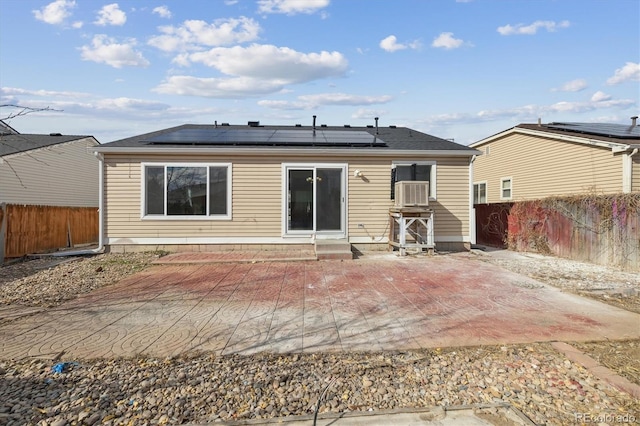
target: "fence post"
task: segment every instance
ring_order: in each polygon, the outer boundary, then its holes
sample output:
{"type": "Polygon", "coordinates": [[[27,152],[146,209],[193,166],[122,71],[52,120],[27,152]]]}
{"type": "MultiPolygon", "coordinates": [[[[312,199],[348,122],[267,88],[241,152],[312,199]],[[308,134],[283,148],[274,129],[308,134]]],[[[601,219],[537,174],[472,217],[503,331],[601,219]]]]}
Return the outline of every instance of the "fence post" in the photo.
{"type": "Polygon", "coordinates": [[[8,220],[6,212],[6,203],[2,202],[4,203],[0,203],[0,265],[4,264],[5,250],[6,233],[7,225],[7,220],[8,220]]]}

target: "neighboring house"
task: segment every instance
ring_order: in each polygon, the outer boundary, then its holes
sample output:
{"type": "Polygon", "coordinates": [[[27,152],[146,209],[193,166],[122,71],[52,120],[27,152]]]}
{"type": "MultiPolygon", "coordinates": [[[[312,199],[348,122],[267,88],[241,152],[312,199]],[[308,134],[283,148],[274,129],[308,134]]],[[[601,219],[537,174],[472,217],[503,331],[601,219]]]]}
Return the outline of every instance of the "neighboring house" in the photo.
{"type": "Polygon", "coordinates": [[[32,253],[39,253],[98,241],[99,231],[98,219],[99,193],[99,161],[90,149],[100,144],[93,136],[72,136],[53,133],[48,135],[38,134],[22,134],[0,120],[0,264],[7,258],[19,257],[32,253]]]}
{"type": "Polygon", "coordinates": [[[117,141],[94,148],[103,161],[104,226],[103,243],[112,250],[162,249],[171,251],[184,250],[205,250],[204,245],[258,245],[309,244],[318,239],[346,239],[360,249],[387,248],[393,180],[426,180],[430,182],[429,205],[435,212],[434,228],[436,249],[464,250],[470,247],[470,176],[471,160],[479,151],[407,128],[390,127],[279,126],[262,126],[256,121],[247,125],[184,125],[117,141]]]}
{"type": "Polygon", "coordinates": [[[521,124],[472,144],[468,147],[482,151],[483,155],[476,158],[473,164],[473,204],[492,204],[544,198],[550,196],[563,196],[584,193],[606,194],[635,192],[640,191],[640,127],[636,122],[637,117],[633,117],[630,124],[573,123],[521,124]]]}
{"type": "Polygon", "coordinates": [[[14,204],[79,207],[98,207],[98,162],[95,156],[89,149],[100,144],[93,136],[73,136],[54,133],[48,135],[38,134],[21,134],[0,120],[0,195],[0,203],[14,204]]]}

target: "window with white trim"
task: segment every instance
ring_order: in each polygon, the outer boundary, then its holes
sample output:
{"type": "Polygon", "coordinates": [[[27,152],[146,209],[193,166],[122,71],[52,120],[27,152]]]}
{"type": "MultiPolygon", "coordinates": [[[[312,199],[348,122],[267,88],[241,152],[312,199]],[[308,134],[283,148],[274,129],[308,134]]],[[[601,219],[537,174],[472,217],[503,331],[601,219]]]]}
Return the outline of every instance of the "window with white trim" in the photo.
{"type": "Polygon", "coordinates": [[[143,164],[143,171],[144,180],[143,187],[143,216],[150,217],[201,218],[218,219],[227,219],[231,217],[231,164],[191,164],[143,164]]]}
{"type": "Polygon", "coordinates": [[[478,183],[474,183],[473,186],[473,197],[474,195],[473,202],[475,204],[483,204],[487,203],[486,188],[486,182],[480,182],[478,183]]]}
{"type": "Polygon", "coordinates": [[[391,183],[391,200],[395,200],[395,183],[402,181],[425,181],[429,182],[429,199],[436,199],[436,161],[412,162],[392,162],[391,183]]]}
{"type": "Polygon", "coordinates": [[[501,181],[501,194],[500,198],[504,200],[511,199],[512,197],[512,179],[510,178],[502,178],[501,181]]]}

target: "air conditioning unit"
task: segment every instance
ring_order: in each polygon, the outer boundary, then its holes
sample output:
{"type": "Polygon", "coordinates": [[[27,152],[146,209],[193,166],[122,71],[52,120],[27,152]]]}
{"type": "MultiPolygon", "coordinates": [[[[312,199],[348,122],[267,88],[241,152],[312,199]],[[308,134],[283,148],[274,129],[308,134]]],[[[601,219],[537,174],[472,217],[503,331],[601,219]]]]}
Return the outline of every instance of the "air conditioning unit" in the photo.
{"type": "Polygon", "coordinates": [[[429,181],[401,181],[395,183],[395,207],[424,207],[428,206],[429,196],[429,181]]]}

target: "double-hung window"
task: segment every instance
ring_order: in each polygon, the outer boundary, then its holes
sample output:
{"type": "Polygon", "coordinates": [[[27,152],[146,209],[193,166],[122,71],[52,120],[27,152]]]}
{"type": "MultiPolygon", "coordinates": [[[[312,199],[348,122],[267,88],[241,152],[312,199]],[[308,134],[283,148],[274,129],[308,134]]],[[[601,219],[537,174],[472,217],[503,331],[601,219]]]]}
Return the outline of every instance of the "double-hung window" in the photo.
{"type": "Polygon", "coordinates": [[[512,199],[512,180],[509,176],[509,178],[502,178],[501,181],[501,191],[500,195],[501,199],[506,200],[508,200],[512,199]]]}
{"type": "Polygon", "coordinates": [[[402,181],[425,181],[429,182],[429,199],[436,199],[436,164],[434,161],[414,162],[408,162],[394,161],[392,165],[391,178],[391,199],[395,200],[395,183],[402,181]]]}
{"type": "Polygon", "coordinates": [[[231,219],[231,164],[143,164],[143,216],[150,218],[189,218],[212,219],[231,219]]]}
{"type": "Polygon", "coordinates": [[[482,204],[487,203],[486,186],[486,182],[478,182],[480,183],[475,183],[473,184],[473,188],[474,204],[482,204]]]}

